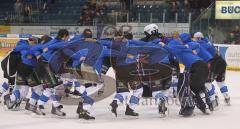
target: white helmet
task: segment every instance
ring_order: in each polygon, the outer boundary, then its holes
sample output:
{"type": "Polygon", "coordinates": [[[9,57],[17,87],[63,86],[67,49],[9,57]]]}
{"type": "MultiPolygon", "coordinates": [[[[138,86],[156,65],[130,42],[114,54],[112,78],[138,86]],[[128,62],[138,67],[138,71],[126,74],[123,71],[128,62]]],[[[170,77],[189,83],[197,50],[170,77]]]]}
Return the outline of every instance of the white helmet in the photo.
{"type": "Polygon", "coordinates": [[[196,32],[193,37],[196,38],[204,38],[203,34],[200,32],[196,32]]]}
{"type": "Polygon", "coordinates": [[[158,26],[155,24],[150,24],[144,27],[144,32],[150,35],[154,34],[154,33],[158,32],[158,26]]]}

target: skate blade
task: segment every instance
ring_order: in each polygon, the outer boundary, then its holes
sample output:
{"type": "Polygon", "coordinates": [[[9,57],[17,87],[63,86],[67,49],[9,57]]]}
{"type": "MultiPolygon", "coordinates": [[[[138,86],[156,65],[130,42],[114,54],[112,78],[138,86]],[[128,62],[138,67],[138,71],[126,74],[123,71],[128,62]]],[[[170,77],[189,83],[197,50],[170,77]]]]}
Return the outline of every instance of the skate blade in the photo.
{"type": "Polygon", "coordinates": [[[64,119],[66,119],[66,115],[64,116],[57,115],[53,114],[51,114],[51,118],[64,119]]]}
{"type": "Polygon", "coordinates": [[[169,110],[167,109],[168,110],[164,113],[159,113],[160,118],[165,118],[169,116],[170,114],[169,110]]]}
{"type": "Polygon", "coordinates": [[[203,112],[204,115],[210,115],[214,113],[208,109],[207,108],[206,112],[203,112]]]}
{"type": "Polygon", "coordinates": [[[46,115],[40,115],[33,112],[32,111],[31,116],[34,118],[46,118],[46,115]]]}
{"type": "Polygon", "coordinates": [[[21,110],[20,107],[16,107],[18,108],[13,108],[9,110],[11,111],[20,111],[21,110]]]}
{"type": "Polygon", "coordinates": [[[213,108],[215,109],[212,111],[219,111],[220,109],[220,107],[218,106],[213,108]]]}
{"type": "Polygon", "coordinates": [[[160,118],[165,118],[169,116],[170,114],[169,110],[168,110],[164,113],[159,113],[160,118]]]}
{"type": "Polygon", "coordinates": [[[10,111],[10,109],[6,106],[8,105],[3,105],[4,112],[5,111],[10,111]]]}
{"type": "Polygon", "coordinates": [[[127,117],[123,118],[126,120],[130,120],[139,119],[139,116],[135,116],[125,115],[127,117]]]}
{"type": "Polygon", "coordinates": [[[7,105],[3,105],[4,112],[5,111],[20,111],[21,110],[20,107],[15,108],[11,108],[9,109],[7,105]]]}
{"type": "Polygon", "coordinates": [[[186,118],[193,117],[197,115],[194,113],[192,114],[187,116],[181,115],[179,116],[186,118]]]}
{"type": "Polygon", "coordinates": [[[230,102],[226,103],[225,101],[225,105],[227,106],[231,106],[231,103],[230,102]]]}
{"type": "Polygon", "coordinates": [[[31,115],[33,112],[29,110],[26,110],[25,108],[24,113],[24,114],[29,115],[31,115]]]}
{"type": "Polygon", "coordinates": [[[159,112],[159,117],[162,118],[166,118],[168,116],[166,114],[160,113],[159,112]]]}
{"type": "Polygon", "coordinates": [[[88,124],[93,122],[94,121],[96,120],[94,119],[90,119],[78,118],[79,120],[80,121],[85,124],[88,124]]]}

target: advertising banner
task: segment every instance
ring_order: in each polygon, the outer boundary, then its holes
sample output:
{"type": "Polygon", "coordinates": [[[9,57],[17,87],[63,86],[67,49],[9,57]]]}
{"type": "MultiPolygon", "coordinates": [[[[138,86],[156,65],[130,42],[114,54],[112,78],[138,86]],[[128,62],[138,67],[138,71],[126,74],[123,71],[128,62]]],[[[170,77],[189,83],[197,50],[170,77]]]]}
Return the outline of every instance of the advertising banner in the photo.
{"type": "Polygon", "coordinates": [[[215,14],[215,18],[218,19],[240,19],[240,1],[216,1],[215,14]]]}
{"type": "Polygon", "coordinates": [[[219,44],[217,45],[216,43],[216,45],[218,48],[219,52],[226,61],[229,69],[233,69],[240,70],[240,45],[223,45],[219,44]]]}

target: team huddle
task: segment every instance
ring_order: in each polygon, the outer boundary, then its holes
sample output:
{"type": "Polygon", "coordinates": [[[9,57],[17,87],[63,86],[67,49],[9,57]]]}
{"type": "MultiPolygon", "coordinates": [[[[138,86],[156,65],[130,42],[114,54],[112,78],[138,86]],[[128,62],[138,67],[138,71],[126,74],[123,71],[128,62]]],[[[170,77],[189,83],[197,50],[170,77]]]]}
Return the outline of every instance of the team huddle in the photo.
{"type": "Polygon", "coordinates": [[[212,82],[216,81],[222,95],[223,95],[225,104],[230,105],[230,98],[227,85],[225,83],[226,63],[212,43],[199,31],[192,35],[185,33],[180,34],[174,33],[172,37],[167,37],[158,32],[158,26],[154,24],[149,24],[144,29],[145,37],[139,40],[134,40],[132,33],[119,31],[115,33],[113,38],[95,39],[90,29],[85,29],[80,35],[76,35],[70,39],[69,32],[65,29],[59,30],[58,34],[53,40],[50,36],[45,35],[40,38],[32,37],[27,40],[21,40],[17,43],[15,48],[2,60],[1,65],[4,75],[8,82],[4,82],[0,87],[0,95],[4,106],[9,110],[17,110],[20,106],[22,101],[26,101],[25,110],[37,115],[46,116],[46,110],[45,106],[50,99],[52,103],[51,114],[62,117],[66,116],[61,100],[66,94],[71,94],[80,98],[78,106],[76,111],[80,119],[90,120],[95,118],[91,113],[91,108],[95,101],[90,95],[88,89],[107,84],[103,78],[110,66],[114,69],[116,85],[116,92],[112,101],[109,105],[111,113],[117,117],[119,104],[124,103],[127,97],[130,96],[129,102],[126,103],[125,115],[136,117],[140,115],[135,111],[142,97],[150,97],[154,99],[158,105],[157,110],[161,117],[167,116],[168,109],[168,98],[170,95],[165,92],[170,89],[173,96],[179,100],[181,107],[178,115],[187,116],[192,116],[195,107],[205,114],[210,114],[219,104],[218,95],[212,82]],[[185,66],[183,72],[180,72],[179,62],[185,66]],[[85,74],[91,74],[94,73],[94,77],[92,80],[85,74]],[[64,77],[68,74],[74,75],[69,78],[64,77]],[[29,91],[31,91],[31,96],[27,97],[29,91]],[[90,71],[89,73],[82,71],[90,71]]]}

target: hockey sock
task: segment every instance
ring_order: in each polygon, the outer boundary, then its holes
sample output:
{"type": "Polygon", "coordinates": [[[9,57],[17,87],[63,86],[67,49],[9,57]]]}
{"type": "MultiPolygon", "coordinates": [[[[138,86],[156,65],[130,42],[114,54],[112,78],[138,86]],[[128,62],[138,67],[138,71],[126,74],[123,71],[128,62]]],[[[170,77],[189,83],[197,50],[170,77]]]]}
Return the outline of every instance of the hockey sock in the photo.
{"type": "Polygon", "coordinates": [[[11,101],[19,101],[27,96],[29,89],[29,87],[24,85],[20,85],[22,86],[16,86],[13,91],[13,92],[10,96],[11,101]]]}
{"type": "Polygon", "coordinates": [[[38,85],[40,86],[36,86],[32,88],[32,92],[29,102],[31,105],[35,105],[37,101],[38,101],[40,96],[42,95],[42,91],[43,89],[42,85],[38,85]]]}
{"type": "Polygon", "coordinates": [[[5,82],[0,86],[0,94],[2,94],[8,90],[9,89],[9,85],[5,82]]]}
{"type": "Polygon", "coordinates": [[[141,97],[143,92],[143,88],[139,88],[139,89],[134,90],[132,96],[130,97],[129,106],[132,110],[135,110],[136,107],[139,103],[140,97],[141,97]]]}
{"type": "Polygon", "coordinates": [[[60,106],[61,104],[60,105],[61,96],[57,95],[52,95],[51,97],[53,106],[56,107],[60,106]]]}
{"type": "Polygon", "coordinates": [[[14,91],[13,89],[12,95],[11,93],[10,98],[11,102],[15,101],[20,100],[20,93],[19,89],[15,89],[14,91]]]}
{"type": "Polygon", "coordinates": [[[120,92],[122,93],[118,93],[115,95],[113,100],[116,100],[119,105],[119,103],[123,103],[123,101],[129,96],[129,92],[120,92]]]}
{"type": "Polygon", "coordinates": [[[85,96],[81,98],[83,98],[83,109],[89,112],[90,112],[90,110],[93,104],[94,104],[94,100],[90,97],[89,96],[85,96]]]}
{"type": "Polygon", "coordinates": [[[167,100],[167,96],[165,95],[163,91],[156,91],[152,92],[152,95],[158,105],[161,101],[167,100]]]}
{"type": "Polygon", "coordinates": [[[204,84],[206,85],[205,86],[207,90],[208,95],[210,99],[210,101],[214,101],[215,100],[216,92],[215,94],[215,89],[214,85],[211,84],[213,83],[208,82],[204,84]]]}
{"type": "Polygon", "coordinates": [[[220,90],[224,97],[228,96],[228,88],[226,84],[224,83],[226,82],[217,82],[217,84],[220,89],[220,90]]]}
{"type": "Polygon", "coordinates": [[[52,90],[50,88],[46,88],[43,92],[43,94],[39,97],[38,104],[39,105],[45,105],[48,101],[50,97],[52,94],[52,90]]]}
{"type": "Polygon", "coordinates": [[[29,102],[31,105],[35,105],[38,100],[40,96],[41,95],[37,94],[33,89],[29,102]]]}

